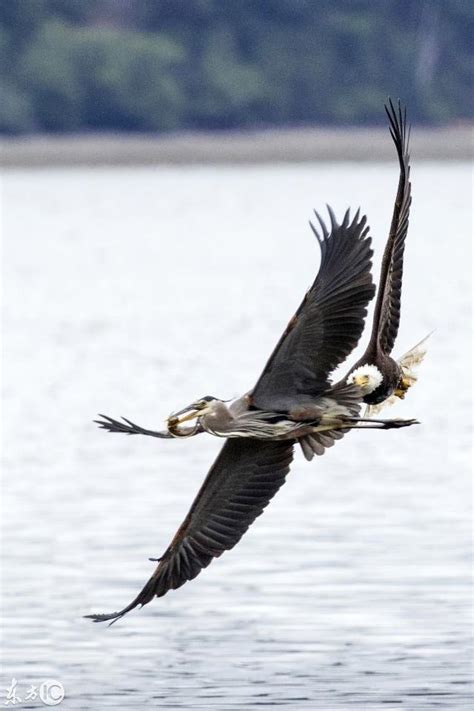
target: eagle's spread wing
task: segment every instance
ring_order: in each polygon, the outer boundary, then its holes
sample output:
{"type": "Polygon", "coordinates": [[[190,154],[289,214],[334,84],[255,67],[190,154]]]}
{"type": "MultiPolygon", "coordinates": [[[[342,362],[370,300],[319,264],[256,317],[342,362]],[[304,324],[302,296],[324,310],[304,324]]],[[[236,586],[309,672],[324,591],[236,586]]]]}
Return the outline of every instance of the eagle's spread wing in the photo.
{"type": "Polygon", "coordinates": [[[341,225],[337,223],[332,210],[328,207],[331,223],[330,233],[316,212],[322,234],[311,224],[321,249],[321,262],[319,271],[313,284],[282,336],[266,365],[251,395],[252,402],[256,407],[273,410],[287,410],[295,399],[307,396],[314,397],[327,389],[329,375],[348,355],[356,346],[363,330],[366,308],[375,291],[371,273],[371,242],[365,217],[359,218],[359,211],[351,222],[348,210],[341,225]]]}
{"type": "Polygon", "coordinates": [[[404,250],[408,227],[411,202],[411,184],[409,178],[410,169],[409,160],[409,130],[407,126],[406,109],[402,110],[400,101],[396,110],[390,99],[385,107],[390,124],[390,132],[397,151],[400,168],[400,173],[398,187],[390,231],[383,258],[378,292],[374,312],[374,319],[371,342],[377,342],[387,356],[392,351],[399,328],[404,250]]]}
{"type": "Polygon", "coordinates": [[[118,619],[137,606],[146,604],[155,596],[159,597],[193,579],[216,557],[235,546],[251,524],[260,514],[284,482],[289,470],[293,455],[293,442],[264,442],[248,439],[228,439],[210,470],[188,513],[151,577],[136,598],[121,611],[109,614],[86,615],[97,622],[118,619]]]}

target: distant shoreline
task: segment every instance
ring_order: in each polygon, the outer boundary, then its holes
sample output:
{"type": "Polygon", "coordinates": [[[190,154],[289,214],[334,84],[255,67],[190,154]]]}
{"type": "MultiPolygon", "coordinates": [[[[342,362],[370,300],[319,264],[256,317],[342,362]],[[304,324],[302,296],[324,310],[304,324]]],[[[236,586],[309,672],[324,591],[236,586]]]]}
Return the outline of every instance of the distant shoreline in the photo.
{"type": "MultiPolygon", "coordinates": [[[[0,165],[5,168],[32,168],[77,166],[188,165],[283,163],[355,161],[359,162],[386,161],[394,159],[393,145],[386,128],[372,128],[333,129],[327,128],[276,129],[261,131],[169,134],[164,136],[155,136],[139,134],[99,134],[0,138],[0,165]]],[[[411,155],[417,160],[467,161],[473,158],[473,127],[468,125],[454,127],[413,129],[411,155]]]]}

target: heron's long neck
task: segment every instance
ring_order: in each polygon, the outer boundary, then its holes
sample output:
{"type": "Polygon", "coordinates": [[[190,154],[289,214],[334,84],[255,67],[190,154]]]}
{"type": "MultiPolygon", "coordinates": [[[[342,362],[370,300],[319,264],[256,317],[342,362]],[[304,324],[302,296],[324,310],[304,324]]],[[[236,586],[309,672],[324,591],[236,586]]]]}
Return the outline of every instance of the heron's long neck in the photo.
{"type": "Polygon", "coordinates": [[[212,412],[207,413],[200,418],[201,423],[204,429],[209,432],[215,434],[220,434],[224,435],[233,429],[234,418],[226,404],[223,401],[214,403],[212,412]]]}

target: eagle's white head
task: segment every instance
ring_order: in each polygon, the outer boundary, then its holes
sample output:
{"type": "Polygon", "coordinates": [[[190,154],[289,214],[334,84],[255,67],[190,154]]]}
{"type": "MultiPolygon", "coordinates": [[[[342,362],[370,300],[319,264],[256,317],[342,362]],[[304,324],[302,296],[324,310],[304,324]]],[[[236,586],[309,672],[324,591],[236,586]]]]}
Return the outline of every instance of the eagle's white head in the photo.
{"type": "Polygon", "coordinates": [[[382,374],[376,366],[372,364],[367,364],[359,367],[351,373],[347,380],[347,384],[355,384],[359,386],[364,396],[370,394],[379,387],[382,382],[383,378],[382,374]]]}

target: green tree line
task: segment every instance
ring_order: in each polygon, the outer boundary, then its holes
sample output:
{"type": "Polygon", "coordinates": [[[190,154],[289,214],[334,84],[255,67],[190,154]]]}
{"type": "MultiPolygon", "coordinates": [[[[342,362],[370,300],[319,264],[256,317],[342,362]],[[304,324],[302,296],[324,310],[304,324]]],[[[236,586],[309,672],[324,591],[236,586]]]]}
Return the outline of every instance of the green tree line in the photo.
{"type": "Polygon", "coordinates": [[[471,43],[474,8],[472,0],[2,0],[0,7],[0,132],[7,133],[93,131],[165,131],[187,129],[220,129],[277,125],[325,124],[330,125],[376,123],[381,121],[381,106],[387,95],[403,97],[415,122],[444,123],[471,117],[472,73],[471,43]]]}

